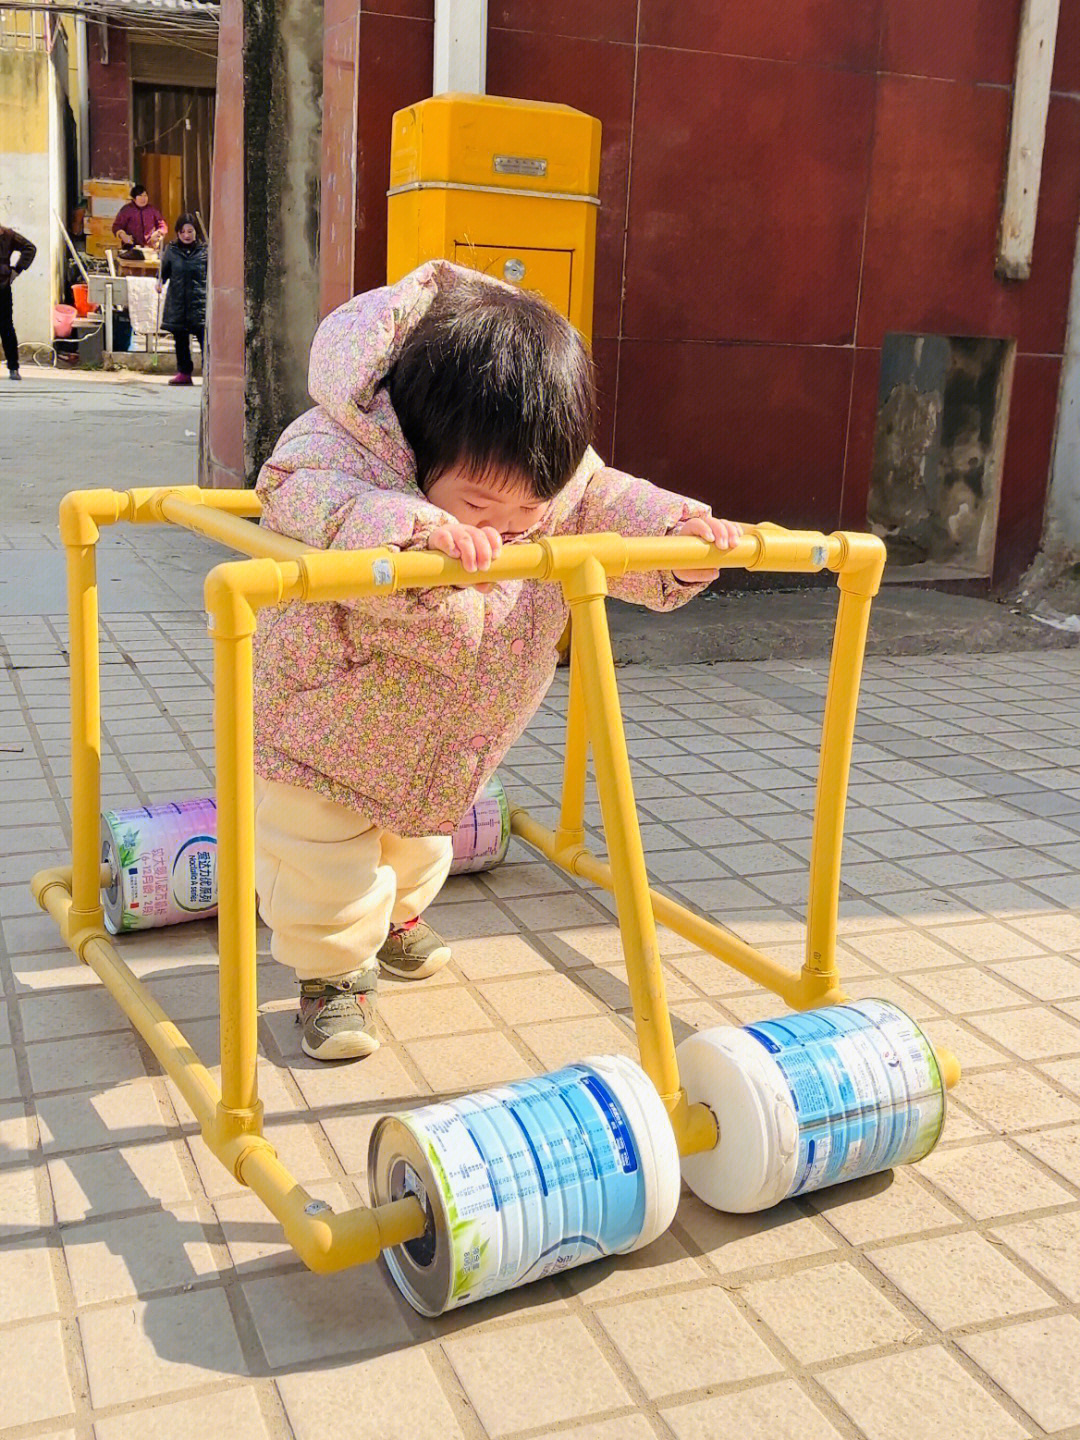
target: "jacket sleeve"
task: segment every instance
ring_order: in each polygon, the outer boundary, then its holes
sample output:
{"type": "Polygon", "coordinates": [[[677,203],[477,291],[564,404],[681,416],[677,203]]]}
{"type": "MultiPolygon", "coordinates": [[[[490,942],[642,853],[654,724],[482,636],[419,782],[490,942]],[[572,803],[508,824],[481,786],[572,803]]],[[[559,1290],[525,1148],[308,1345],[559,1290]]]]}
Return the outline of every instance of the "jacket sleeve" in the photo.
{"type": "Polygon", "coordinates": [[[17,232],[12,232],[13,238],[13,248],[19,252],[19,260],[12,273],[18,275],[27,270],[34,261],[38,248],[28,239],[17,232]]]}
{"type": "MultiPolygon", "coordinates": [[[[574,511],[576,534],[613,532],[629,537],[667,536],[675,532],[680,523],[693,517],[711,515],[711,509],[703,503],[663,490],[647,481],[607,467],[596,468],[587,482],[580,502],[574,511]]],[[[610,593],[615,598],[659,611],[678,608],[706,588],[707,583],[683,584],[669,571],[653,571],[610,578],[610,593]]]]}
{"type": "Polygon", "coordinates": [[[365,475],[366,454],[347,436],[325,430],[295,434],[290,427],[261,471],[256,488],[262,502],[262,525],[316,548],[361,549],[388,546],[399,549],[424,548],[431,531],[450,517],[421,497],[377,487],[365,475]]]}
{"type": "Polygon", "coordinates": [[[159,274],[159,278],[162,284],[166,283],[171,277],[173,267],[172,248],[170,245],[166,249],[161,262],[159,274]]]}
{"type": "Polygon", "coordinates": [[[121,229],[127,229],[128,208],[125,204],[120,210],[115,217],[111,228],[113,233],[118,236],[121,229]]]}

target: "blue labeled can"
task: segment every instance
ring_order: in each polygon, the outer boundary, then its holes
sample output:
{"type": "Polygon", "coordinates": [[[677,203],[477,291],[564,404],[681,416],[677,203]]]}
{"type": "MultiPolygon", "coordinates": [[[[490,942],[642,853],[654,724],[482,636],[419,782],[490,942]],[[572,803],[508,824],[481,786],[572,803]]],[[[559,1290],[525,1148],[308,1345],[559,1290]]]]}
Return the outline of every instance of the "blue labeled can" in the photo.
{"type": "Polygon", "coordinates": [[[716,1113],[721,1140],[712,1152],[683,1158],[683,1175],[693,1192],[717,1209],[738,1212],[761,1210],[793,1196],[925,1158],[940,1138],[945,1120],[946,1088],[934,1048],[916,1022],[890,1002],[868,999],[757,1023],[743,1028],[721,1027],[691,1035],[677,1050],[680,1074],[690,1100],[706,1103],[716,1113]]]}
{"type": "Polygon", "coordinates": [[[626,1057],[597,1057],[553,1073],[379,1120],[371,1139],[368,1171],[375,1205],[413,1194],[425,1209],[428,1224],[422,1237],[386,1252],[388,1267],[406,1299],[421,1313],[431,1316],[604,1256],[642,1248],[663,1233],[674,1218],[680,1187],[678,1151],[666,1110],[646,1073],[626,1057]]]}

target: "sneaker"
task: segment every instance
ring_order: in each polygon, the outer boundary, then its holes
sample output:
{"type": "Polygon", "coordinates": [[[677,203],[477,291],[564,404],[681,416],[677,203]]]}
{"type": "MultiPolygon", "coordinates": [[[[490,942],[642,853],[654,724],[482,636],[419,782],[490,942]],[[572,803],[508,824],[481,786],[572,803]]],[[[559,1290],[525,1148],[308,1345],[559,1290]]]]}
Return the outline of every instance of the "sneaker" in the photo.
{"type": "Polygon", "coordinates": [[[400,980],[418,980],[426,978],[441,969],[451,958],[451,950],[432,928],[420,919],[415,919],[399,927],[392,928],[386,941],[378,953],[378,960],[383,973],[400,980]]]}
{"type": "Polygon", "coordinates": [[[172,379],[168,381],[168,386],[193,386],[193,381],[192,376],[181,372],[177,372],[172,379]]]}
{"type": "Polygon", "coordinates": [[[303,1027],[301,1045],[305,1054],[319,1060],[339,1060],[360,1058],[369,1055],[379,1048],[379,1040],[375,1032],[377,972],[370,968],[325,980],[316,979],[302,982],[298,1021],[303,1027]]]}
{"type": "Polygon", "coordinates": [[[9,369],[9,380],[18,382],[22,379],[20,371],[17,369],[9,369]]]}

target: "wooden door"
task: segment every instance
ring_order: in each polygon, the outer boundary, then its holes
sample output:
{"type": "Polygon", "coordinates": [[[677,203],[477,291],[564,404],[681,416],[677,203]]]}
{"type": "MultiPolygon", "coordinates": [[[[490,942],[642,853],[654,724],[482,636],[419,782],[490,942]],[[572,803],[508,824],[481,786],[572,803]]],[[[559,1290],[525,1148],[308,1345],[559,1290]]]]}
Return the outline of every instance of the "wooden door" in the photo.
{"type": "Polygon", "coordinates": [[[139,183],[146,187],[150,201],[163,215],[169,227],[169,239],[174,238],[174,225],[183,208],[183,158],[179,155],[143,152],[139,160],[139,183]]]}

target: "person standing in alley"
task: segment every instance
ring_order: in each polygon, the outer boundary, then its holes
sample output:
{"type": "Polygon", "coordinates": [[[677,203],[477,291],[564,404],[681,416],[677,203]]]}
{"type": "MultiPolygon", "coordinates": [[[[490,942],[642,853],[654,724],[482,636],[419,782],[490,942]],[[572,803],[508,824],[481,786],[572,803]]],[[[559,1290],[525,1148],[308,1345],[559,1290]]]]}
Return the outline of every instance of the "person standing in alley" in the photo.
{"type": "Polygon", "coordinates": [[[192,335],[197,340],[201,353],[205,355],[204,341],[206,309],[207,265],[207,245],[198,239],[195,217],[186,212],[179,217],[176,226],[177,239],[167,247],[162,261],[158,291],[169,282],[162,327],[174,335],[178,371],[169,384],[179,386],[191,386],[193,366],[190,344],[192,335]]]}
{"type": "Polygon", "coordinates": [[[167,223],[159,210],[149,202],[149,196],[144,186],[136,185],[131,188],[129,203],[125,204],[114,219],[112,229],[127,250],[148,248],[156,251],[160,249],[168,230],[167,223]]]}
{"type": "Polygon", "coordinates": [[[14,324],[13,299],[13,283],[15,278],[29,268],[36,255],[36,246],[14,229],[0,225],[0,339],[10,379],[16,381],[20,379],[18,342],[14,324]],[[13,264],[13,255],[19,256],[13,264]]]}

